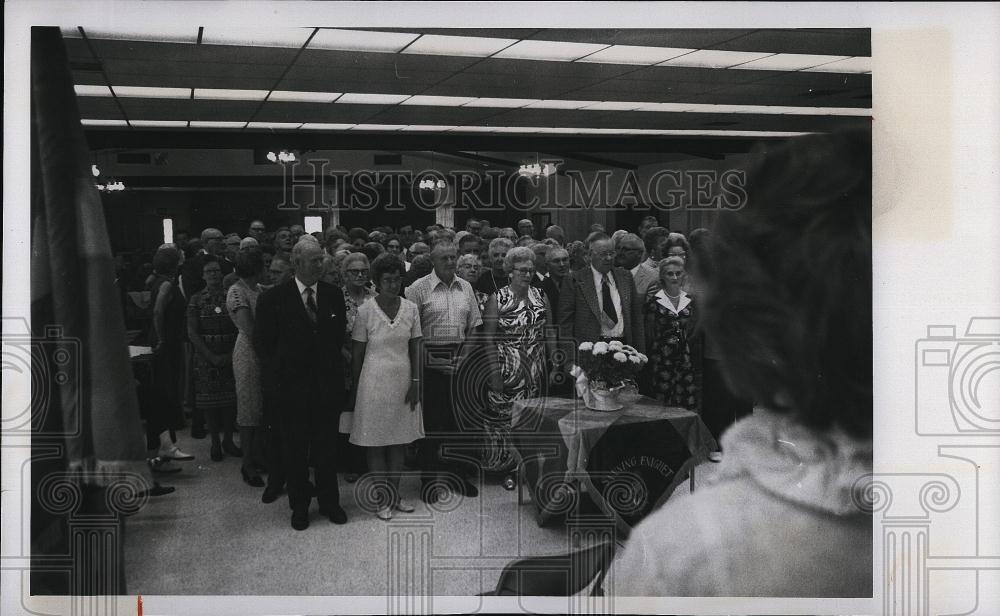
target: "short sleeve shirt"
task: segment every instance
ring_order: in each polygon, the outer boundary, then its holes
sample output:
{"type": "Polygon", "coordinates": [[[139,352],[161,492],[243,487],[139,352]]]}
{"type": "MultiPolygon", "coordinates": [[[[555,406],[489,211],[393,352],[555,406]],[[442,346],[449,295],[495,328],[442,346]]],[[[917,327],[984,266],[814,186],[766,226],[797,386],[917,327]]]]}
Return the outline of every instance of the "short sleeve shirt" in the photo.
{"type": "Polygon", "coordinates": [[[432,344],[462,343],[468,331],[482,324],[481,313],[472,286],[466,281],[456,276],[452,280],[450,284],[444,282],[433,272],[417,280],[406,289],[406,298],[415,304],[418,309],[425,342],[432,344]]]}

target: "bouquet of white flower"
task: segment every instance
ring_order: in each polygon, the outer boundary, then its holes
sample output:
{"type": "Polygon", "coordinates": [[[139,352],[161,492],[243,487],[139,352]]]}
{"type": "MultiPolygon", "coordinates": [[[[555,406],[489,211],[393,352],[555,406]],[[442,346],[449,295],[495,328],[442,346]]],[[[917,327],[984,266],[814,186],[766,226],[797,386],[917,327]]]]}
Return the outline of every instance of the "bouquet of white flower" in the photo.
{"type": "Polygon", "coordinates": [[[577,389],[580,396],[587,399],[593,389],[614,391],[623,387],[634,378],[648,361],[648,357],[634,348],[619,341],[601,342],[582,342],[578,348],[578,364],[573,366],[571,373],[577,380],[577,389]]]}

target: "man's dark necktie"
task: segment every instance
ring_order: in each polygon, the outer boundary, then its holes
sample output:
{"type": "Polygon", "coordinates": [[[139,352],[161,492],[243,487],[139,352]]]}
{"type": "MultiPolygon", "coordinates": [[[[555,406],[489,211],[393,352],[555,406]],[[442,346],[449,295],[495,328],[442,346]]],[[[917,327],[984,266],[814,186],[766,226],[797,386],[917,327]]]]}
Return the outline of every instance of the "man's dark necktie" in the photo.
{"type": "Polygon", "coordinates": [[[604,273],[602,281],[602,296],[603,310],[613,324],[617,324],[618,320],[618,316],[613,301],[610,286],[608,279],[608,275],[604,273]]]}
{"type": "Polygon", "coordinates": [[[306,302],[307,314],[312,322],[315,324],[318,319],[318,311],[316,303],[314,299],[314,290],[309,286],[305,291],[306,295],[306,302]]]}

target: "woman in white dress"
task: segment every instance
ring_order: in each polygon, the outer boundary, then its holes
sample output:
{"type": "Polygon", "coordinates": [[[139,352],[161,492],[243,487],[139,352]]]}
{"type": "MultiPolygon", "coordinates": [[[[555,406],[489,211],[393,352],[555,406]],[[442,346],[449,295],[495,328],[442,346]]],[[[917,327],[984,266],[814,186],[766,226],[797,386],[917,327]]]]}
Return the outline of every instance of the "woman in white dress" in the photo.
{"type": "Polygon", "coordinates": [[[385,520],[391,519],[393,510],[411,513],[415,508],[399,498],[399,485],[406,445],[424,437],[420,399],[420,374],[418,358],[421,331],[417,306],[399,295],[404,269],[402,262],[395,255],[383,254],[372,263],[372,276],[378,290],[377,296],[359,307],[353,330],[353,372],[356,386],[352,391],[354,419],[349,442],[365,448],[369,471],[389,490],[389,499],[379,504],[377,516],[385,520]]]}

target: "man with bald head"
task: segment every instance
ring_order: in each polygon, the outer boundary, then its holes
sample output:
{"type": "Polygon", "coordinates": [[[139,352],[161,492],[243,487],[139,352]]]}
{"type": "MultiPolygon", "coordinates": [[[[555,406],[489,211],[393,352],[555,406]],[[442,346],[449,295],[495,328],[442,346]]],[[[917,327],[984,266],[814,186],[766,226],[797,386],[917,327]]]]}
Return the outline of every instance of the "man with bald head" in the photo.
{"type": "Polygon", "coordinates": [[[258,300],[255,319],[254,341],[260,362],[265,405],[275,415],[270,422],[278,426],[282,447],[282,466],[287,484],[292,528],[304,531],[309,525],[309,507],[313,494],[309,481],[309,457],[315,458],[315,489],[320,513],[336,524],[346,524],[346,514],[340,506],[335,459],[339,417],[345,405],[344,366],[340,350],[343,346],[346,324],[346,312],[343,293],[339,288],[322,281],[324,252],[317,240],[303,237],[292,249],[291,256],[294,277],[262,293],[258,300]]]}

